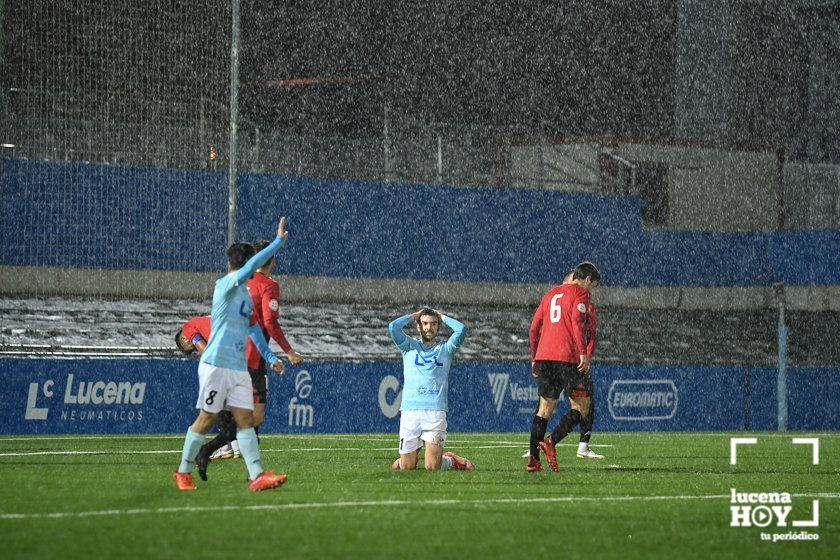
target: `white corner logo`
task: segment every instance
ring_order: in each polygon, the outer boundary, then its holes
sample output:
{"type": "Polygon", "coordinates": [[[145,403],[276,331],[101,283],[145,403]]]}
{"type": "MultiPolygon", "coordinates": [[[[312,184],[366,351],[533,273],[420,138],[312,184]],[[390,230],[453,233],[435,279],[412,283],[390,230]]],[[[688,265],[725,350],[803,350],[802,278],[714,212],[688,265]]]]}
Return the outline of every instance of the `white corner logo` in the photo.
{"type": "Polygon", "coordinates": [[[737,449],[738,445],[753,445],[757,444],[757,438],[730,438],[730,465],[737,465],[737,449]]]}
{"type": "MultiPolygon", "coordinates": [[[[812,498],[810,517],[805,519],[791,519],[791,514],[794,508],[793,498],[797,496],[786,492],[743,492],[731,487],[730,492],[730,527],[785,528],[811,528],[819,527],[819,500],[812,498]]],[[[815,532],[790,530],[776,533],[760,532],[760,540],[776,542],[785,541],[808,541],[819,540],[819,534],[815,532]]],[[[738,446],[749,445],[758,445],[758,437],[732,437],[730,441],[730,465],[738,465],[738,446]]],[[[812,449],[811,463],[819,466],[819,438],[792,438],[791,443],[795,445],[810,445],[812,449]]]]}
{"type": "Polygon", "coordinates": [[[506,373],[488,373],[488,379],[490,383],[497,414],[500,413],[504,401],[504,397],[509,381],[510,375],[506,373]]]}

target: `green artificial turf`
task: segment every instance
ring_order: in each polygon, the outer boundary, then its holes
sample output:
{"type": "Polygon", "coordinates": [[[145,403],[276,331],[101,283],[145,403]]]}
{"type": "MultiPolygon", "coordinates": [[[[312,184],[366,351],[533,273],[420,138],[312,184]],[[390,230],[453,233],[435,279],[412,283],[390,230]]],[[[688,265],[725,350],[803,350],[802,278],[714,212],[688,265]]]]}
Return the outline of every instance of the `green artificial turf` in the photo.
{"type": "Polygon", "coordinates": [[[447,448],[474,461],[475,472],[391,471],[397,438],[392,434],[328,435],[263,435],[263,465],[289,475],[289,481],[279,489],[254,494],[248,491],[242,459],[212,462],[208,482],[197,481],[198,491],[179,493],[170,474],[179,465],[181,436],[0,436],[0,536],[4,558],[530,558],[725,558],[834,557],[840,546],[840,434],[736,433],[597,433],[592,448],[608,457],[601,461],[576,459],[577,434],[572,434],[557,450],[562,472],[525,473],[522,453],[527,447],[527,434],[450,434],[447,448]],[[813,499],[819,500],[819,527],[730,527],[730,488],[743,492],[787,492],[794,495],[789,521],[811,519],[813,499]],[[818,533],[818,541],[764,541],[760,534],[818,533]],[[820,465],[812,465],[810,445],[792,445],[791,437],[820,437],[820,465]],[[738,465],[730,466],[730,437],[757,437],[758,445],[738,447],[738,465]]]}

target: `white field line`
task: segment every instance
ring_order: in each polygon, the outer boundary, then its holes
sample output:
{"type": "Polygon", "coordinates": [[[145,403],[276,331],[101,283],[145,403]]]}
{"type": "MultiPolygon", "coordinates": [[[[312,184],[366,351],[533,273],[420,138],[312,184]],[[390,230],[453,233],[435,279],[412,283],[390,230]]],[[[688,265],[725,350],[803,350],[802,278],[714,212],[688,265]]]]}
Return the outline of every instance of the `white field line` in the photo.
{"type": "MultiPolygon", "coordinates": [[[[139,435],[127,434],[107,435],[29,436],[1,437],[0,442],[6,441],[10,442],[23,441],[75,441],[122,440],[141,440],[184,439],[184,434],[139,435]]],[[[350,434],[261,434],[260,439],[330,439],[364,441],[392,441],[396,436],[386,437],[355,436],[350,434]]]]}
{"type": "MultiPolygon", "coordinates": [[[[781,433],[777,432],[772,432],[768,433],[757,431],[734,432],[716,433],[671,432],[627,432],[637,436],[646,435],[688,437],[719,437],[724,438],[748,436],[763,438],[767,437],[780,438],[790,438],[798,436],[816,436],[829,438],[834,437],[840,437],[840,431],[832,432],[813,432],[803,431],[785,432],[781,433]]],[[[621,436],[621,432],[593,432],[593,435],[616,436],[621,436]]]]}
{"type": "MultiPolygon", "coordinates": [[[[0,457],[45,456],[101,455],[122,455],[163,454],[179,454],[183,451],[176,449],[162,450],[66,450],[19,452],[0,452],[0,457]]],[[[262,453],[307,452],[373,451],[397,451],[396,440],[394,445],[390,447],[322,447],[288,448],[275,449],[271,448],[261,448],[262,453]]],[[[459,445],[450,447],[450,449],[474,449],[521,448],[524,444],[520,442],[506,445],[459,445]]],[[[557,446],[576,447],[578,444],[559,444],[557,446]]],[[[610,445],[594,445],[591,447],[613,447],[610,445]]]]}
{"type": "MultiPolygon", "coordinates": [[[[488,444],[491,448],[492,446],[503,447],[528,445],[528,441],[524,438],[519,441],[502,441],[458,440],[446,438],[447,443],[477,443],[488,444]]],[[[592,444],[591,447],[615,447],[611,444],[592,444]]],[[[568,444],[558,443],[557,446],[577,447],[577,444],[567,443],[568,444]]]]}
{"type": "MultiPolygon", "coordinates": [[[[513,504],[517,505],[543,503],[584,502],[663,501],[722,500],[732,498],[729,494],[722,495],[672,495],[650,496],[574,496],[530,498],[454,499],[353,501],[343,502],[321,502],[236,506],[181,507],[163,508],[146,508],[99,510],[72,512],[27,513],[0,513],[0,520],[14,520],[72,518],[175,513],[217,513],[231,511],[266,511],[337,508],[393,507],[412,506],[477,506],[497,504],[513,504]]],[[[794,497],[828,499],[840,499],[840,493],[817,493],[813,494],[790,494],[794,497]]]]}
{"type": "MultiPolygon", "coordinates": [[[[0,457],[31,456],[68,455],[131,455],[154,454],[181,454],[183,450],[147,450],[137,451],[110,450],[106,451],[49,451],[0,453],[0,457]]],[[[278,449],[261,449],[261,453],[270,452],[293,452],[297,451],[316,452],[357,451],[393,451],[397,449],[397,445],[386,448],[300,448],[278,449]]]]}
{"type": "MultiPolygon", "coordinates": [[[[35,441],[140,440],[183,439],[183,434],[138,435],[132,434],[115,434],[111,435],[77,435],[55,436],[8,436],[0,437],[0,442],[35,441]]],[[[728,438],[748,435],[758,437],[791,438],[798,435],[805,435],[809,437],[818,437],[833,438],[840,437],[840,431],[834,432],[800,432],[771,433],[757,432],[694,433],[690,432],[627,432],[633,436],[712,437],[728,438]]],[[[319,439],[369,441],[390,441],[397,437],[345,434],[296,434],[269,433],[260,435],[260,439],[319,439]]],[[[467,439],[448,439],[449,442],[464,441],[493,443],[482,439],[488,437],[492,437],[493,433],[477,433],[473,434],[459,434],[458,437],[467,439]]],[[[595,432],[596,435],[606,437],[622,437],[623,432],[595,432]]]]}
{"type": "MultiPolygon", "coordinates": [[[[44,436],[26,436],[0,437],[0,442],[33,441],[75,441],[124,440],[150,440],[173,439],[184,439],[184,434],[140,435],[125,435],[116,434],[112,435],[44,436]]],[[[260,434],[260,439],[318,439],[364,441],[392,441],[397,438],[396,432],[393,436],[369,436],[346,434],[260,434]]],[[[461,439],[448,439],[449,442],[476,441],[487,443],[497,443],[499,442],[484,440],[488,434],[477,434],[475,438],[461,439]]],[[[503,443],[516,443],[518,442],[504,441],[503,443]]],[[[464,437],[463,433],[458,437],[464,437]]]]}

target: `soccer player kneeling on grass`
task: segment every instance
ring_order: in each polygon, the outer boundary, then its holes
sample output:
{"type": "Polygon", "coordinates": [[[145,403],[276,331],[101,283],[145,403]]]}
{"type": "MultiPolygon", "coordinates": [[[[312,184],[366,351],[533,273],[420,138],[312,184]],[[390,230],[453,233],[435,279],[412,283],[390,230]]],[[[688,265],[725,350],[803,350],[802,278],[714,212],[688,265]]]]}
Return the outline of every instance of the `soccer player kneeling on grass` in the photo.
{"type": "Polygon", "coordinates": [[[389,324],[390,336],[402,353],[404,381],[401,405],[399,457],[391,466],[396,469],[411,470],[417,467],[419,449],[425,445],[425,470],[446,470],[452,468],[459,470],[473,470],[473,463],[452,453],[443,451],[446,439],[447,421],[448,377],[455,351],[462,345],[466,327],[458,321],[430,308],[425,308],[414,313],[396,319],[389,324]],[[436,338],[442,321],[454,331],[445,344],[436,343],[436,338]],[[421,337],[420,340],[406,336],[402,329],[414,321],[421,337]]]}
{"type": "Polygon", "coordinates": [[[538,471],[542,469],[539,457],[540,449],[544,452],[552,470],[559,471],[555,446],[562,439],[584,418],[589,415],[591,403],[586,383],[586,376],[589,370],[591,351],[588,347],[587,338],[594,344],[594,321],[591,325],[591,333],[587,336],[588,316],[594,312],[590,292],[601,282],[601,274],[591,262],[583,262],[574,269],[571,281],[551,289],[543,298],[533,317],[529,333],[532,361],[532,375],[537,379],[540,399],[538,408],[533,418],[531,429],[530,456],[526,471],[538,471]],[[543,440],[559,396],[564,390],[571,401],[571,408],[550,435],[543,440]]]}
{"type": "Polygon", "coordinates": [[[283,244],[288,234],[285,230],[285,218],[281,218],[277,228],[277,237],[268,247],[256,254],[252,245],[245,243],[234,243],[227,250],[230,272],[215,283],[211,316],[212,337],[201,357],[199,368],[199,394],[196,406],[199,410],[198,416],[187,432],[184,442],[181,463],[173,475],[179,490],[196,490],[191,474],[199,449],[204,441],[204,437],[213,425],[219,412],[229,407],[238,428],[237,437],[249,474],[249,490],[259,491],[278,487],[286,481],[287,476],[263,470],[260,459],[259,443],[254,429],[252,385],[245,358],[245,349],[253,303],[245,283],[283,244]]]}

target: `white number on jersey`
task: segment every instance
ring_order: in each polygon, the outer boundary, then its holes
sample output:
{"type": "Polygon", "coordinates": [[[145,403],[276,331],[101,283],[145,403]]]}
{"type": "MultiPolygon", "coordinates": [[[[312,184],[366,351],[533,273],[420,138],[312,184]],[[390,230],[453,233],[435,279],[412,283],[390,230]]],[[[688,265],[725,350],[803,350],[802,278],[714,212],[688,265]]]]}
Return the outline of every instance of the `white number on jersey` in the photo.
{"type": "Polygon", "coordinates": [[[551,323],[558,323],[561,319],[561,315],[562,309],[558,302],[562,298],[564,294],[557,294],[551,299],[550,309],[550,313],[549,317],[551,323]]]}

